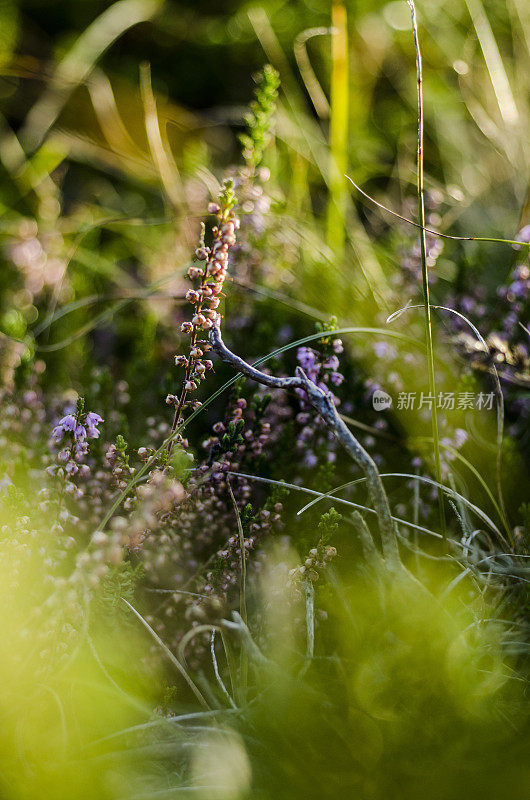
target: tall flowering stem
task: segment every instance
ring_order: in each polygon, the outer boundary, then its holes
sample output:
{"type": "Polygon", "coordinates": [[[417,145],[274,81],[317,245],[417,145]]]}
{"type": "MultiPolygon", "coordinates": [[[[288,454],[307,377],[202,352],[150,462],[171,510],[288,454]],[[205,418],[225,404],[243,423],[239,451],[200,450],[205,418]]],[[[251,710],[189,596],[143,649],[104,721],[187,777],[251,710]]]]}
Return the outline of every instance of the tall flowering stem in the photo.
{"type": "Polygon", "coordinates": [[[268,63],[256,77],[257,85],[254,98],[249,110],[245,117],[246,131],[240,135],[239,139],[243,147],[243,155],[248,171],[253,174],[262,162],[265,150],[271,138],[271,124],[276,107],[276,103],[280,81],[279,73],[268,63]]]}
{"type": "MultiPolygon", "coordinates": [[[[202,333],[210,330],[217,315],[229,260],[229,250],[236,244],[236,233],[240,226],[239,218],[232,212],[236,202],[232,180],[226,180],[220,193],[218,203],[209,203],[208,213],[216,215],[218,222],[212,229],[212,246],[206,246],[204,240],[204,226],[199,246],[195,252],[196,257],[204,266],[192,265],[188,271],[188,278],[196,284],[196,288],[190,288],[185,297],[195,309],[191,321],[182,322],[181,331],[191,337],[188,355],[179,355],[175,357],[175,365],[186,368],[180,396],[168,395],[165,402],[174,406],[175,410],[167,452],[169,457],[175,441],[184,442],[176,432],[183,419],[183,414],[188,404],[188,396],[198,388],[208,370],[212,369],[213,365],[211,361],[202,357],[211,348],[210,344],[201,338],[202,333]]],[[[198,407],[196,401],[191,405],[198,407]]]]}

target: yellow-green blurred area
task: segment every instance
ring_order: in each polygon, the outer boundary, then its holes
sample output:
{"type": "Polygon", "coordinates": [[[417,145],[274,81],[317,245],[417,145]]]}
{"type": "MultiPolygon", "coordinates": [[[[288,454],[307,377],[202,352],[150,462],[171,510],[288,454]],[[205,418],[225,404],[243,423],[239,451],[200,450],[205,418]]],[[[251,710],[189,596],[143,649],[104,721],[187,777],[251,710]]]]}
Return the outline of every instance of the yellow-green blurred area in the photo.
{"type": "Polygon", "coordinates": [[[11,800],[84,798],[88,800],[187,796],[225,800],[255,798],[425,798],[464,797],[479,791],[484,798],[524,797],[530,776],[526,755],[529,742],[526,679],[503,649],[503,639],[518,636],[517,626],[500,615],[458,566],[431,565],[422,570],[422,583],[404,568],[392,573],[377,555],[345,564],[317,592],[314,620],[306,619],[303,583],[298,591],[287,588],[286,573],[300,556],[280,544],[267,550],[267,566],[261,577],[253,642],[242,640],[229,628],[223,634],[226,654],[245,663],[245,670],[227,669],[221,650],[215,667],[225,675],[232,706],[220,703],[213,666],[204,669],[198,680],[206,705],[193,704],[177,671],[162,674],[133,615],[103,601],[93,565],[79,562],[69,581],[47,580],[52,571],[37,519],[27,521],[33,534],[25,541],[3,539],[0,552],[4,573],[0,593],[2,639],[0,665],[0,753],[2,797],[11,800]],[[315,626],[315,650],[309,659],[303,658],[308,623],[315,626]],[[161,707],[153,708],[167,680],[172,688],[161,707]],[[24,559],[13,550],[27,548],[24,559]]]}
{"type": "Polygon", "coordinates": [[[0,660],[0,784],[2,797],[11,800],[40,797],[59,798],[111,798],[122,796],[123,787],[145,779],[145,768],[129,754],[104,756],[97,742],[115,731],[149,719],[157,696],[157,667],[153,662],[148,670],[144,661],[149,658],[149,645],[120,602],[120,594],[128,595],[125,583],[114,586],[97,558],[77,557],[73,564],[60,563],[62,542],[52,535],[42,513],[27,512],[27,503],[37,506],[36,494],[23,498],[20,494],[2,507],[0,550],[3,574],[0,591],[2,641],[0,660]]]}
{"type": "Polygon", "coordinates": [[[287,632],[298,611],[285,612],[285,598],[275,591],[274,566],[267,578],[269,651],[284,670],[279,678],[272,664],[267,667],[270,686],[250,709],[251,720],[267,743],[267,760],[260,766],[259,780],[268,785],[264,797],[426,797],[461,797],[479,792],[486,797],[516,797],[528,784],[528,768],[524,754],[528,745],[524,709],[519,703],[522,684],[498,650],[502,624],[480,624],[485,608],[471,584],[463,582],[451,592],[447,590],[452,570],[432,568],[423,575],[427,589],[406,573],[396,576],[382,575],[375,563],[371,569],[327,591],[324,607],[331,623],[310,667],[300,673],[292,669],[292,641],[287,632]],[[522,734],[512,739],[510,717],[522,734]]]}

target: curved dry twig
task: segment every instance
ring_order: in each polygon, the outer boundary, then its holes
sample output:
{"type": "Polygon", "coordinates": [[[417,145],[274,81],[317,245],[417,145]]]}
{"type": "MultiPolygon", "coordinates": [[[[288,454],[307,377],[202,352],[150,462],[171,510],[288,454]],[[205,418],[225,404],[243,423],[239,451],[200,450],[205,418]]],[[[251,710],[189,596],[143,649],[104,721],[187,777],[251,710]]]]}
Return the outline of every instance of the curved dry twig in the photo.
{"type": "Polygon", "coordinates": [[[383,552],[390,565],[397,565],[399,561],[398,543],[386,493],[376,464],[368,453],[354,436],[339,415],[330,395],[321,390],[314,382],[310,380],[301,368],[297,367],[295,377],[277,377],[263,372],[250,365],[230,350],[223,341],[220,329],[220,320],[218,316],[209,332],[209,340],[213,350],[223,360],[247,377],[270,388],[287,389],[301,389],[307,394],[307,401],[326,423],[340,443],[361,469],[366,477],[368,492],[377,515],[383,552]]]}

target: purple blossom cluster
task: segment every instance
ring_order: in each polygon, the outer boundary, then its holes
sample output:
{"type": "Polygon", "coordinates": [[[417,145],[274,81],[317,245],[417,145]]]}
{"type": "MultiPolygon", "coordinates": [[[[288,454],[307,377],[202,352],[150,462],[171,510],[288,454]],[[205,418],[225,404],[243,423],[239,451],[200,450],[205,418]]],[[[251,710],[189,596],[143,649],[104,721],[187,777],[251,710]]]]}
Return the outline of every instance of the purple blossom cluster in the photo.
{"type": "Polygon", "coordinates": [[[85,414],[76,414],[70,413],[62,417],[52,431],[52,436],[55,442],[60,443],[65,435],[72,440],[69,445],[58,454],[58,460],[66,463],[65,468],[68,474],[75,474],[78,470],[76,462],[81,461],[88,452],[88,438],[99,438],[100,433],[98,427],[103,420],[96,412],[89,412],[85,414]]]}
{"type": "Polygon", "coordinates": [[[498,288],[498,295],[505,304],[507,311],[502,318],[501,323],[503,332],[509,341],[520,341],[523,331],[519,323],[528,328],[530,321],[530,316],[528,303],[530,296],[530,267],[526,264],[518,264],[512,271],[508,283],[498,288]]]}
{"type": "MultiPolygon", "coordinates": [[[[334,462],[336,457],[335,448],[335,439],[323,421],[314,415],[308,403],[306,394],[303,389],[295,389],[300,401],[300,411],[296,417],[296,421],[302,427],[297,436],[296,445],[306,467],[312,469],[319,463],[319,455],[324,454],[324,458],[330,463],[334,462]]],[[[324,355],[309,347],[299,347],[297,353],[297,359],[299,364],[310,379],[316,383],[321,390],[330,396],[336,406],[341,402],[330,387],[339,387],[345,378],[339,371],[340,362],[338,357],[343,351],[343,346],[341,340],[337,338],[332,341],[331,346],[327,348],[329,352],[324,355]]]]}
{"type": "MultiPolygon", "coordinates": [[[[484,333],[489,349],[489,354],[485,354],[483,347],[470,332],[464,322],[455,318],[449,320],[452,328],[458,332],[458,343],[473,368],[487,370],[495,366],[505,389],[508,406],[513,402],[520,406],[520,398],[512,398],[513,387],[527,387],[530,383],[530,353],[528,328],[530,324],[530,269],[527,263],[520,262],[512,269],[506,282],[497,289],[497,302],[493,312],[488,312],[487,296],[484,287],[473,286],[473,293],[464,295],[459,300],[459,307],[475,324],[479,324],[484,333]]],[[[519,237],[524,242],[524,228],[519,237]]]]}
{"type": "MultiPolygon", "coordinates": [[[[240,576],[241,555],[236,513],[229,489],[229,484],[240,512],[256,501],[256,509],[246,527],[244,542],[245,556],[247,561],[260,542],[281,525],[282,503],[260,499],[250,481],[236,473],[256,471],[258,460],[271,453],[276,438],[271,423],[270,404],[262,417],[244,398],[235,396],[230,404],[225,418],[213,424],[210,436],[203,441],[204,458],[192,471],[185,485],[185,496],[169,511],[150,518],[148,535],[144,536],[138,553],[151,588],[175,587],[175,592],[160,605],[160,614],[148,619],[166,642],[176,643],[181,636],[181,624],[196,624],[232,602],[234,590],[240,576]],[[193,591],[179,594],[178,587],[190,587],[193,591]]],[[[260,561],[256,554],[248,566],[251,571],[259,568],[260,561]]]]}

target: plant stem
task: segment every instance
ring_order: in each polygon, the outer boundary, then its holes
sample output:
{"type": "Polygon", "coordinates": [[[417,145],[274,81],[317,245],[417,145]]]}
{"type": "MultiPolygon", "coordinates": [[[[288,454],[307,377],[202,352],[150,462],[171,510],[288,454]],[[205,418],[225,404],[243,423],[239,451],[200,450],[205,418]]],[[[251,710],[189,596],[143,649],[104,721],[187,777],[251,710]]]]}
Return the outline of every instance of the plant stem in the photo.
{"type": "MultiPolygon", "coordinates": [[[[427,258],[426,253],[424,184],[424,168],[423,164],[424,140],[423,84],[422,77],[422,59],[419,45],[415,6],[413,0],[407,0],[411,9],[412,27],[416,55],[418,100],[418,137],[417,160],[417,187],[419,223],[421,227],[420,238],[423,294],[425,317],[425,329],[428,365],[429,391],[432,400],[431,405],[431,419],[434,448],[434,456],[435,474],[437,482],[441,484],[441,466],[436,398],[436,387],[434,353],[427,258]]],[[[438,487],[438,498],[442,535],[446,538],[445,508],[442,489],[438,487]]]]}
{"type": "Polygon", "coordinates": [[[338,254],[343,253],[346,233],[345,222],[347,197],[345,179],[348,163],[348,133],[349,97],[348,52],[347,14],[343,0],[333,0],[332,9],[332,24],[333,28],[332,45],[332,67],[330,101],[330,168],[329,189],[330,193],[327,217],[327,243],[338,254]]]}

